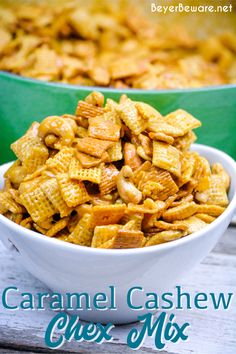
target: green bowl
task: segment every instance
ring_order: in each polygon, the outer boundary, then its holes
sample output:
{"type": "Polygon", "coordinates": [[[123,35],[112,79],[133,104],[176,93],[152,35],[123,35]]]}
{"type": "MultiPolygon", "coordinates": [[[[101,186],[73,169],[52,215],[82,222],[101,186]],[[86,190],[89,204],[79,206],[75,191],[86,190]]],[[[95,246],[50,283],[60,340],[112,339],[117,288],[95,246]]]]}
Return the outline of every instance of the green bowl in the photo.
{"type": "Polygon", "coordinates": [[[32,79],[25,78],[4,72],[0,72],[0,163],[4,163],[13,159],[13,155],[10,150],[10,144],[21,136],[33,121],[40,121],[45,117],[49,115],[59,115],[65,113],[74,113],[78,100],[83,99],[87,94],[93,90],[99,90],[107,97],[117,100],[121,94],[127,94],[131,99],[143,101],[152,105],[164,115],[178,108],[182,108],[188,111],[202,121],[202,127],[197,129],[198,143],[209,145],[215,147],[224,151],[236,159],[236,85],[230,85],[197,89],[155,90],[142,90],[132,89],[122,90],[106,88],[82,87],[56,83],[47,83],[32,79]]]}

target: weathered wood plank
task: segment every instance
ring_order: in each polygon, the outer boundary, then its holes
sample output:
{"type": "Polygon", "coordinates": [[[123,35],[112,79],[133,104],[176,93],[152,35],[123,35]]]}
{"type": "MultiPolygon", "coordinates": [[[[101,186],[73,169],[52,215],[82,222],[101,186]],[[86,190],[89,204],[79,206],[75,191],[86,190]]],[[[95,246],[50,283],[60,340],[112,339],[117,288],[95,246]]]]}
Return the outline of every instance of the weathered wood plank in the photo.
{"type": "MultiPolygon", "coordinates": [[[[110,354],[130,354],[135,352],[129,348],[125,345],[122,344],[118,345],[108,343],[103,345],[103,347],[89,343],[80,343],[76,350],[65,349],[59,350],[50,350],[46,348],[35,348],[32,352],[32,347],[20,346],[0,346],[0,354],[35,354],[42,353],[49,354],[53,353],[62,354],[75,354],[73,353],[80,354],[105,354],[103,353],[110,354]]],[[[139,349],[139,353],[156,353],[156,351],[149,348],[143,347],[139,349]]],[[[157,353],[164,354],[175,354],[168,352],[164,351],[160,351],[157,353]]]]}
{"type": "MultiPolygon", "coordinates": [[[[216,311],[211,308],[207,311],[185,310],[174,311],[180,323],[188,321],[192,324],[189,333],[189,338],[187,342],[172,343],[167,345],[165,353],[193,354],[235,354],[236,350],[236,306],[232,306],[229,312],[221,310],[216,311]]],[[[193,295],[197,292],[217,292],[222,291],[236,293],[236,228],[230,228],[223,237],[211,254],[186,278],[181,283],[184,290],[189,292],[193,295]]],[[[47,326],[54,313],[47,308],[43,311],[39,311],[33,316],[32,312],[24,311],[7,311],[0,307],[0,353],[20,352],[45,353],[51,352],[44,345],[44,333],[47,326]]],[[[23,269],[8,251],[6,251],[0,243],[0,294],[6,286],[13,285],[19,287],[20,291],[29,291],[34,294],[46,291],[45,286],[23,269]]],[[[102,348],[98,345],[90,343],[68,343],[56,353],[134,353],[125,345],[128,332],[133,325],[117,326],[113,331],[114,343],[103,344],[102,348]]],[[[151,353],[156,352],[152,338],[148,338],[139,352],[144,353],[151,353]]],[[[135,325],[140,329],[140,324],[135,325]]]]}
{"type": "Polygon", "coordinates": [[[236,227],[230,227],[214,248],[213,252],[236,256],[236,227]]]}
{"type": "Polygon", "coordinates": [[[19,350],[21,351],[17,351],[13,349],[1,349],[0,347],[0,354],[35,354],[40,352],[25,351],[19,350]]]}

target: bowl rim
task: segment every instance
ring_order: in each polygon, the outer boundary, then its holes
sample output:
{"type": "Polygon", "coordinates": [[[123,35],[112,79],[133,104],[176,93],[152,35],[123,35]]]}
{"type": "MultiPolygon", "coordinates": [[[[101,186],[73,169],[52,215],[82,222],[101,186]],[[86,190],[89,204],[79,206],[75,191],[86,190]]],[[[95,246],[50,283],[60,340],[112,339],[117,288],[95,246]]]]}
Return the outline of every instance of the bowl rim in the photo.
{"type": "MultiPolygon", "coordinates": [[[[142,255],[174,248],[190,242],[195,239],[199,239],[206,233],[210,232],[218,226],[226,219],[228,215],[236,209],[236,184],[235,186],[235,190],[231,200],[225,211],[212,222],[202,229],[185,237],[161,244],[142,248],[120,249],[105,249],[88,247],[70,243],[54,238],[47,237],[41,234],[23,227],[19,225],[0,214],[0,224],[2,223],[6,227],[17,233],[23,233],[25,237],[30,237],[41,243],[50,243],[56,247],[62,248],[69,251],[76,252],[82,252],[95,255],[120,256],[125,256],[133,254],[142,255]]],[[[201,153],[208,152],[212,152],[214,155],[219,156],[230,165],[230,169],[236,177],[236,164],[235,160],[225,153],[215,148],[200,144],[192,144],[191,150],[201,151],[201,153]]],[[[0,169],[7,165],[13,163],[9,162],[0,166],[0,169]]]]}
{"type": "Polygon", "coordinates": [[[109,93],[122,94],[137,94],[148,95],[176,94],[188,94],[206,92],[212,91],[213,92],[221,90],[236,89],[236,84],[226,84],[222,85],[206,86],[198,88],[187,88],[165,89],[142,89],[130,88],[122,89],[112,88],[100,86],[86,86],[71,84],[56,82],[50,82],[32,78],[25,77],[20,75],[5,71],[0,70],[0,77],[9,77],[15,79],[16,81],[29,83],[42,86],[64,89],[66,88],[75,91],[79,92],[80,91],[84,91],[89,93],[92,91],[100,91],[105,94],[109,93]]]}

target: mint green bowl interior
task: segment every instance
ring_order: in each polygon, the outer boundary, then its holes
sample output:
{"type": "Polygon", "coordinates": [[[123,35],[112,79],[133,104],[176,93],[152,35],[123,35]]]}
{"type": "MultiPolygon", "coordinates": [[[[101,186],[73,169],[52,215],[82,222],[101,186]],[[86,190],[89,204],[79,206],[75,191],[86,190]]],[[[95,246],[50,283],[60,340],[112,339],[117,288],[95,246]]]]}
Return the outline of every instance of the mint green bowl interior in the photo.
{"type": "Polygon", "coordinates": [[[131,99],[143,101],[152,105],[164,115],[178,108],[182,108],[188,111],[202,121],[202,127],[197,129],[198,143],[209,145],[221,149],[236,159],[236,85],[232,85],[195,89],[173,90],[122,90],[106,88],[82,87],[71,85],[52,83],[47,83],[37,80],[29,79],[3,72],[0,73],[0,164],[14,159],[13,155],[10,150],[10,144],[21,136],[33,121],[40,121],[45,117],[49,115],[59,115],[65,113],[74,113],[78,100],[83,99],[90,92],[94,90],[100,90],[105,96],[118,100],[121,94],[127,94],[131,99]]]}

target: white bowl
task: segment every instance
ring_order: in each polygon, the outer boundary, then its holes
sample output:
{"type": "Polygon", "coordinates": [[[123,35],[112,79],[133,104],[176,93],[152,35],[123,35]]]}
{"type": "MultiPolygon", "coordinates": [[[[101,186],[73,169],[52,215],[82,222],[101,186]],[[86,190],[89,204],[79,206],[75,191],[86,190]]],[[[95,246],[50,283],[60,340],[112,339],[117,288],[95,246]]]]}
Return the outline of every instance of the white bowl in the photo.
{"type": "MultiPolygon", "coordinates": [[[[225,212],[213,222],[200,231],[178,240],[163,244],[146,248],[121,250],[106,250],[90,248],[71,244],[47,237],[21,227],[4,217],[0,214],[0,236],[5,245],[10,247],[12,251],[18,249],[19,257],[23,265],[27,270],[44,283],[54,292],[58,292],[62,294],[76,292],[87,292],[92,298],[98,292],[105,292],[109,297],[109,286],[115,286],[116,290],[117,310],[80,310],[76,312],[83,320],[106,323],[110,322],[117,323],[129,323],[137,320],[137,316],[147,313],[146,309],[138,311],[128,309],[126,295],[129,289],[134,286],[141,286],[145,290],[134,298],[136,304],[145,304],[145,292],[155,292],[159,294],[165,291],[171,291],[172,287],[179,284],[180,279],[203,259],[215,245],[220,237],[224,233],[230,222],[236,207],[236,164],[234,160],[221,151],[202,145],[193,145],[193,150],[197,151],[208,159],[210,163],[220,162],[224,167],[231,177],[231,185],[229,193],[230,203],[225,212]]],[[[3,183],[3,173],[10,166],[7,164],[0,167],[0,188],[3,183]]]]}

